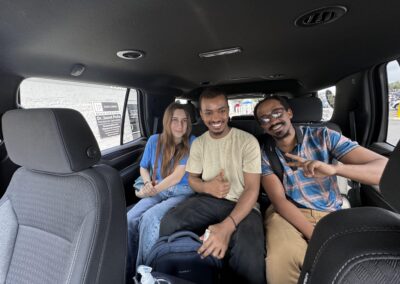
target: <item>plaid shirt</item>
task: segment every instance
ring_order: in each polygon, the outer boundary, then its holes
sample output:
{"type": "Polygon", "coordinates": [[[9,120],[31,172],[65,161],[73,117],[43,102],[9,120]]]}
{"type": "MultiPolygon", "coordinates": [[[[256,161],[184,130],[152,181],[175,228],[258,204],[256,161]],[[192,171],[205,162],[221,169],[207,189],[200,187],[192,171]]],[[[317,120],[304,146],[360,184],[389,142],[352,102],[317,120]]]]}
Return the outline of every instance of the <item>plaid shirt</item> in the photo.
{"type": "MultiPolygon", "coordinates": [[[[322,211],[335,211],[341,208],[342,200],[338,186],[336,176],[331,176],[323,178],[308,178],[304,176],[302,168],[296,169],[290,168],[287,164],[290,159],[284,157],[283,153],[275,146],[275,150],[283,166],[283,183],[286,196],[293,200],[297,206],[322,211]]],[[[324,127],[314,127],[303,126],[299,127],[295,127],[296,133],[297,144],[291,153],[309,160],[318,160],[332,165],[333,159],[339,160],[345,155],[357,147],[358,143],[354,142],[337,132],[324,127]]],[[[266,153],[262,150],[262,175],[269,175],[274,173],[271,167],[266,153]]]]}

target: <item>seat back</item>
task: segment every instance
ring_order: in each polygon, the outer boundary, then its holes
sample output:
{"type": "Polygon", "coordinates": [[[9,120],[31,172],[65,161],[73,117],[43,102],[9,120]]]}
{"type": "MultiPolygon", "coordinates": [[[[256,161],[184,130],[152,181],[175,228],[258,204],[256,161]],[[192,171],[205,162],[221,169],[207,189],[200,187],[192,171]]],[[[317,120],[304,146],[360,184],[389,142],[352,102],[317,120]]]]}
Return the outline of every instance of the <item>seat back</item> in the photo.
{"type": "Polygon", "coordinates": [[[77,111],[64,109],[33,109],[29,110],[12,110],[3,115],[3,130],[6,147],[12,161],[21,166],[14,174],[7,190],[0,202],[0,283],[124,283],[127,246],[127,232],[125,204],[123,186],[117,171],[105,165],[96,165],[101,155],[98,145],[89,127],[83,117],[77,111]]]}
{"type": "MultiPolygon", "coordinates": [[[[374,207],[363,207],[337,211],[330,214],[322,219],[316,226],[306,254],[301,275],[298,283],[352,283],[356,284],[375,283],[400,283],[400,214],[385,209],[374,207]]],[[[400,155],[400,144],[399,142],[388,162],[380,183],[380,187],[384,196],[393,206],[399,209],[399,200],[398,185],[400,181],[399,173],[400,155]]]]}
{"type": "Polygon", "coordinates": [[[340,128],[337,124],[327,121],[322,121],[322,111],[323,113],[322,103],[320,99],[316,97],[308,97],[304,98],[293,98],[288,101],[293,113],[292,124],[299,126],[304,126],[319,127],[324,126],[336,131],[341,132],[340,128]]]}

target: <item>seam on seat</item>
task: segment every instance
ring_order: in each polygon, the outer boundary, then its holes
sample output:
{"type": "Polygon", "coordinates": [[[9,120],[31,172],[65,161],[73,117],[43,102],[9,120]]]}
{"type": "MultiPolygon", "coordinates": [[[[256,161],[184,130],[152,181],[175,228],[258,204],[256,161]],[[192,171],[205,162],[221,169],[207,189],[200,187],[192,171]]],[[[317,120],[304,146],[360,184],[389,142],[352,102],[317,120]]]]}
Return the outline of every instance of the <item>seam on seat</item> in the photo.
{"type": "Polygon", "coordinates": [[[18,226],[17,227],[17,231],[16,236],[14,240],[13,249],[11,256],[10,262],[8,267],[7,269],[6,276],[5,280],[7,281],[7,278],[12,261],[14,257],[14,253],[17,237],[18,239],[19,229],[20,226],[18,222],[18,217],[16,213],[15,212],[12,202],[7,196],[5,199],[5,201],[0,204],[0,208],[6,201],[9,201],[14,214],[15,214],[15,218],[16,216],[18,226]]]}
{"type": "MultiPolygon", "coordinates": [[[[346,230],[342,232],[338,233],[336,233],[330,237],[322,244],[318,250],[318,251],[311,267],[309,271],[313,272],[314,268],[320,257],[324,249],[328,244],[329,242],[335,238],[350,234],[351,233],[375,232],[395,232],[400,233],[400,229],[397,228],[399,227],[370,227],[358,228],[350,230],[346,230]]],[[[310,273],[310,278],[312,277],[312,273],[310,273]]]]}
{"type": "Polygon", "coordinates": [[[367,257],[371,257],[369,260],[381,259],[376,257],[381,256],[392,256],[394,260],[395,259],[400,259],[400,255],[399,254],[381,253],[365,253],[367,254],[362,254],[354,257],[346,261],[341,267],[336,274],[333,280],[332,279],[332,283],[336,283],[335,282],[339,275],[349,263],[357,259],[367,257]]]}
{"type": "MultiPolygon", "coordinates": [[[[78,252],[78,249],[82,239],[82,236],[84,228],[83,224],[84,224],[87,217],[85,217],[80,226],[80,231],[78,236],[78,240],[74,249],[73,257],[71,263],[70,267],[68,272],[67,283],[70,283],[72,275],[72,271],[75,263],[78,252]]],[[[96,210],[95,209],[95,208],[87,212],[88,214],[96,210]]]]}
{"type": "MultiPolygon", "coordinates": [[[[111,218],[113,209],[112,204],[113,206],[112,197],[112,189],[111,185],[110,180],[107,175],[103,175],[100,171],[105,168],[103,167],[105,166],[97,165],[96,168],[101,170],[97,171],[101,177],[102,177],[106,184],[107,185],[109,206],[109,216],[106,229],[106,235],[103,243],[103,247],[101,253],[100,260],[96,277],[96,283],[98,283],[102,266],[103,264],[104,258],[104,254],[106,249],[106,245],[110,234],[111,218]]],[[[125,264],[124,268],[126,266],[126,254],[125,256],[125,264]]],[[[127,252],[125,249],[125,255],[127,252]]]]}
{"type": "Polygon", "coordinates": [[[24,227],[29,228],[43,232],[44,232],[50,235],[54,236],[67,242],[71,244],[72,244],[72,242],[65,238],[54,233],[50,232],[47,231],[42,229],[35,226],[20,224],[19,223],[18,227],[24,227]]]}
{"type": "MultiPolygon", "coordinates": [[[[99,232],[99,214],[95,214],[95,223],[94,232],[92,235],[90,242],[90,248],[88,254],[88,256],[85,263],[85,267],[82,276],[82,283],[84,283],[84,281],[87,277],[88,271],[89,258],[90,260],[93,255],[94,243],[95,238],[98,236],[99,232]]],[[[95,202],[96,206],[93,210],[97,212],[96,208],[99,208],[99,193],[96,186],[96,182],[93,179],[93,178],[88,175],[83,173],[84,172],[77,172],[76,174],[88,180],[92,186],[93,190],[95,193],[96,200],[95,202]]],[[[75,264],[76,259],[74,259],[72,265],[75,264]]]]}
{"type": "Polygon", "coordinates": [[[108,216],[109,216],[106,227],[106,234],[105,238],[103,242],[98,269],[96,275],[96,283],[98,283],[101,269],[103,263],[105,250],[107,241],[109,236],[109,230],[111,222],[111,213],[113,208],[112,207],[111,191],[111,187],[109,183],[109,179],[104,175],[97,171],[96,171],[102,178],[105,183],[106,183],[108,194],[109,209],[108,216]]]}

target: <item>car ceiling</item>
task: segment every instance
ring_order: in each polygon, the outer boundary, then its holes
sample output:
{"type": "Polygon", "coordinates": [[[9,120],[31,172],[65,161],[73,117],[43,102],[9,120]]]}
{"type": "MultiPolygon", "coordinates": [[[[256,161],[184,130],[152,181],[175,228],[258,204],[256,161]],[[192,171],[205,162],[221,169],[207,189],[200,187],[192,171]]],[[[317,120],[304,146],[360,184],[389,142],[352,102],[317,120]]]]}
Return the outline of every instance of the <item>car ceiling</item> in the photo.
{"type": "Polygon", "coordinates": [[[266,1],[240,1],[140,0],[105,1],[49,0],[38,1],[4,0],[0,11],[0,68],[4,73],[27,77],[49,77],[145,88],[176,88],[185,92],[206,85],[266,81],[282,81],[281,86],[292,80],[307,91],[313,91],[333,84],[346,76],[382,62],[397,58],[400,53],[399,18],[400,1],[365,1],[359,0],[337,1],[266,1]],[[306,28],[295,26],[294,20],[308,11],[330,5],[341,5],[347,7],[347,13],[337,21],[329,24],[306,28]],[[243,49],[243,53],[212,58],[199,58],[198,53],[237,46],[243,49]],[[142,59],[126,61],[115,56],[118,51],[128,49],[142,50],[146,53],[142,59]],[[69,74],[76,63],[86,65],[85,73],[75,78],[69,74]],[[284,74],[279,79],[270,79],[275,74],[284,74]]]}

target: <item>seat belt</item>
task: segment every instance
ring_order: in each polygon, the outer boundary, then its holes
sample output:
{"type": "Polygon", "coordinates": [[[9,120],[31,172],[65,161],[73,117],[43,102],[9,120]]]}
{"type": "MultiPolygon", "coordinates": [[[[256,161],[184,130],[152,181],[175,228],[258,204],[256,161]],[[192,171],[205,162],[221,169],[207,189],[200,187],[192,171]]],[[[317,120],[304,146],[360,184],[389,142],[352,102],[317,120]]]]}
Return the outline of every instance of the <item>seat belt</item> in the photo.
{"type": "Polygon", "coordinates": [[[159,118],[158,117],[154,117],[153,124],[153,130],[152,134],[156,134],[157,132],[158,126],[158,122],[159,118]]]}
{"type": "Polygon", "coordinates": [[[351,137],[350,138],[354,141],[358,140],[357,139],[356,130],[356,126],[355,113],[354,111],[350,111],[349,114],[350,133],[351,137]]]}
{"type": "Polygon", "coordinates": [[[275,150],[275,141],[271,136],[267,134],[263,134],[260,138],[259,140],[261,147],[265,152],[270,162],[270,165],[273,171],[278,177],[283,184],[283,167],[275,150]]]}
{"type": "MultiPolygon", "coordinates": [[[[358,207],[362,205],[361,197],[361,193],[360,189],[361,187],[360,183],[356,182],[352,180],[349,180],[350,189],[347,193],[347,199],[349,200],[351,207],[358,207]]],[[[357,141],[357,133],[355,115],[355,111],[351,111],[349,112],[349,116],[350,130],[351,140],[356,141],[357,141]]]]}
{"type": "MultiPolygon", "coordinates": [[[[259,139],[259,144],[260,142],[261,147],[265,152],[269,160],[271,168],[276,175],[277,175],[283,185],[283,175],[284,171],[283,166],[275,150],[276,145],[274,140],[271,136],[267,134],[263,134],[259,139]]],[[[301,208],[305,208],[305,207],[298,203],[289,196],[285,194],[286,198],[296,206],[296,207],[301,208]]]]}

